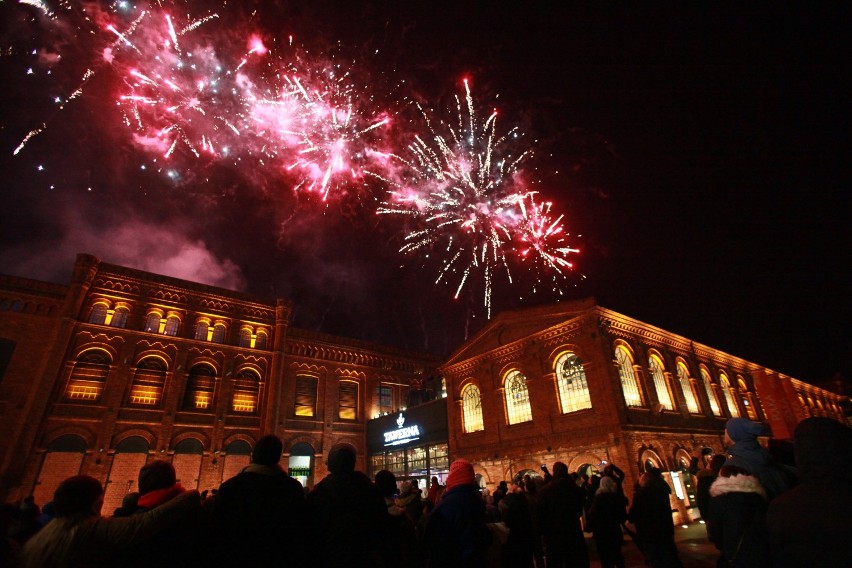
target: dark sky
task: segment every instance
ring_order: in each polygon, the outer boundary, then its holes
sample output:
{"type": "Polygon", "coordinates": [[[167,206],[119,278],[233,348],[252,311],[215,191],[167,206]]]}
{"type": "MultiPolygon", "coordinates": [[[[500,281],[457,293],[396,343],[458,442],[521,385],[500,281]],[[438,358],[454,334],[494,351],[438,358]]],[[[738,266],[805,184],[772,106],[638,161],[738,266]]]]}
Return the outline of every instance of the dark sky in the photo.
{"type": "MultiPolygon", "coordinates": [[[[534,152],[523,168],[560,213],[580,253],[563,296],[540,287],[532,295],[532,276],[515,270],[513,284],[495,278],[494,312],[590,296],[604,306],[805,381],[820,382],[839,372],[850,378],[849,217],[844,191],[848,186],[848,50],[846,17],[827,9],[683,3],[601,8],[594,3],[308,1],[243,3],[227,22],[206,24],[199,31],[230,42],[246,29],[261,33],[267,46],[292,34],[309,53],[350,61],[377,104],[406,117],[406,98],[444,106],[469,77],[476,100],[499,108],[499,129],[519,125],[534,152]]],[[[66,283],[76,252],[90,252],[108,261],[272,297],[293,299],[296,326],[441,353],[450,352],[487,321],[475,280],[454,300],[455,286],[435,285],[435,269],[421,258],[401,255],[401,228],[376,217],[374,197],[355,190],[322,206],[294,196],[286,182],[246,167],[201,163],[188,169],[179,184],[139,165],[151,157],[134,145],[115,108],[115,93],[120,83],[111,67],[101,65],[81,96],[57,112],[54,96],[68,97],[107,39],[75,28],[82,12],[63,11],[51,21],[30,5],[2,4],[0,75],[0,271],[66,283]],[[11,155],[28,131],[47,124],[16,156],[11,155]]],[[[182,9],[200,15],[203,3],[181,3],[182,9]]]]}

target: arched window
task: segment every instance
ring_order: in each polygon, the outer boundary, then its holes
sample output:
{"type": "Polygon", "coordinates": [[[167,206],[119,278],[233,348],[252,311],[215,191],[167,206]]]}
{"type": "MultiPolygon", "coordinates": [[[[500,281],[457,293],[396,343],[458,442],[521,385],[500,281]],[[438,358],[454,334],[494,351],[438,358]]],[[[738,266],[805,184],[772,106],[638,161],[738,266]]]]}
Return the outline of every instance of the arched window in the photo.
{"type": "Polygon", "coordinates": [[[678,361],[677,366],[677,373],[679,382],[683,393],[687,408],[690,413],[696,414],[700,412],[700,408],[689,377],[689,370],[686,364],[682,361],[678,361]]]}
{"type": "Polygon", "coordinates": [[[721,411],[715,394],[713,390],[709,372],[705,369],[701,367],[700,372],[701,378],[707,395],[712,413],[716,416],[721,416],[721,411]]]}
{"type": "Polygon", "coordinates": [[[239,332],[239,337],[238,341],[240,347],[246,348],[251,347],[251,338],[252,334],[251,329],[247,328],[242,328],[239,332]]]}
{"type": "Polygon", "coordinates": [[[170,336],[177,336],[179,330],[180,324],[180,319],[176,316],[169,316],[166,321],[165,329],[164,330],[164,334],[170,336]]]}
{"type": "Polygon", "coordinates": [[[102,325],[105,323],[108,309],[107,305],[102,303],[98,303],[93,306],[89,318],[88,323],[102,325]]]}
{"type": "Polygon", "coordinates": [[[662,362],[660,358],[654,354],[649,357],[649,368],[653,381],[657,395],[658,403],[665,409],[670,410],[674,410],[674,408],[665,376],[662,362]]]}
{"type": "Polygon", "coordinates": [[[264,350],[267,349],[268,341],[268,336],[266,332],[258,329],[256,336],[255,344],[255,348],[264,350]]]}
{"type": "Polygon", "coordinates": [[[215,323],[212,336],[212,342],[217,343],[224,343],[225,339],[226,332],[226,328],[224,324],[220,323],[215,323]]]}
{"type": "Polygon", "coordinates": [[[126,328],[127,319],[129,314],[129,310],[124,307],[120,307],[115,309],[110,325],[114,327],[121,328],[126,328]]]}
{"type": "Polygon", "coordinates": [[[233,411],[237,412],[252,413],[257,411],[259,392],[259,383],[260,379],[257,374],[253,371],[246,369],[239,372],[236,376],[234,383],[234,392],[232,406],[233,411]]]}
{"type": "Polygon", "coordinates": [[[739,417],[740,415],[730,384],[726,374],[723,371],[720,375],[720,386],[723,392],[729,412],[732,417],[739,417]]]}
{"type": "Polygon", "coordinates": [[[156,357],[147,357],[140,362],[135,372],[131,388],[129,399],[129,404],[155,406],[159,404],[161,400],[165,382],[166,370],[166,366],[162,360],[156,357]]]}
{"type": "Polygon", "coordinates": [[[199,321],[196,325],[194,339],[200,341],[206,341],[208,337],[208,332],[209,324],[205,321],[199,321]]]}
{"type": "Polygon", "coordinates": [[[511,370],[506,376],[504,383],[507,417],[509,425],[530,421],[532,420],[531,409],[528,390],[525,377],[519,370],[511,370]]]}
{"type": "Polygon", "coordinates": [[[81,356],[74,365],[65,393],[65,398],[77,402],[95,402],[100,400],[109,371],[112,360],[108,353],[98,349],[88,351],[81,356]]]}
{"type": "Polygon", "coordinates": [[[215,388],[215,372],[208,366],[199,364],[194,366],[189,373],[184,399],[183,408],[189,410],[206,411],[211,409],[212,401],[215,388]]]}
{"type": "Polygon", "coordinates": [[[558,357],[555,364],[556,379],[561,411],[564,414],[591,408],[592,406],[586,375],[580,358],[572,352],[566,352],[558,357]]]}
{"type": "Polygon", "coordinates": [[[743,406],[746,410],[749,419],[754,421],[758,420],[756,410],[752,404],[752,400],[749,394],[747,384],[742,376],[738,376],[737,381],[739,396],[743,406]]]}
{"type": "Polygon", "coordinates": [[[468,384],[464,389],[462,395],[463,405],[463,429],[465,433],[480,431],[484,430],[484,426],[481,402],[481,396],[478,387],[472,384],[468,384]]]}
{"type": "Polygon", "coordinates": [[[630,407],[637,407],[642,406],[642,399],[636,376],[634,372],[632,355],[622,344],[616,347],[615,352],[620,381],[626,404],[630,407]]]}
{"type": "Polygon", "coordinates": [[[147,315],[145,323],[144,331],[152,333],[159,333],[159,328],[161,319],[161,315],[155,312],[152,312],[147,315]]]}

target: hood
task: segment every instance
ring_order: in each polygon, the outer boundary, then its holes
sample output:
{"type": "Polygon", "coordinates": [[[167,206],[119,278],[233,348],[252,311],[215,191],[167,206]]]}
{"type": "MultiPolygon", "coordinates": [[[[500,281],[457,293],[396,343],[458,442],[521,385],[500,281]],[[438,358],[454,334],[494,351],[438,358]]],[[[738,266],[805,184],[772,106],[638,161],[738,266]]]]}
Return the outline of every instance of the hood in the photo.
{"type": "Polygon", "coordinates": [[[745,439],[730,446],[727,450],[730,455],[742,458],[756,465],[763,465],[771,461],[771,455],[767,449],[762,446],[754,439],[745,439]]]}
{"type": "Polygon", "coordinates": [[[710,488],[710,493],[711,497],[716,497],[730,493],[755,493],[766,499],[767,494],[757,477],[741,474],[728,477],[718,476],[710,488]]]}

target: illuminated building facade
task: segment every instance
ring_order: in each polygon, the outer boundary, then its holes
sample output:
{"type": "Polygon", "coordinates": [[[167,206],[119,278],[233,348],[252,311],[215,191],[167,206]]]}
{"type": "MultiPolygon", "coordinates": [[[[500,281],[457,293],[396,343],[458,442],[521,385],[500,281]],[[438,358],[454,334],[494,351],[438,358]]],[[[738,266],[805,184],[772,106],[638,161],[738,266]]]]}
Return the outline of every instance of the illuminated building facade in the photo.
{"type": "Polygon", "coordinates": [[[271,304],[248,295],[100,262],[96,257],[79,254],[68,286],[6,276],[0,277],[0,491],[6,501],[32,493],[41,505],[51,499],[58,482],[80,472],[100,479],[106,486],[104,511],[112,511],[135,486],[140,466],[156,458],[171,460],[184,487],[203,489],[214,488],[248,464],[253,445],[262,434],[274,432],[285,442],[284,466],[308,487],[326,475],[323,455],[334,443],[347,442],[358,450],[360,469],[367,470],[365,431],[368,418],[403,407],[433,375],[440,360],[431,356],[290,327],[291,307],[283,299],[271,304]]]}
{"type": "Polygon", "coordinates": [[[813,413],[844,421],[841,405],[846,398],[811,386],[752,363],[602,307],[592,299],[500,314],[440,367],[451,403],[448,413],[450,458],[463,457],[471,461],[487,487],[526,474],[541,475],[541,464],[566,463],[570,470],[588,474],[609,461],[626,472],[625,488],[629,493],[641,473],[652,466],[662,469],[673,489],[672,504],[682,522],[692,517],[694,496],[687,471],[691,458],[706,452],[723,452],[722,435],[727,418],[740,416],[768,423],[776,437],[790,438],[797,422],[813,413]]]}

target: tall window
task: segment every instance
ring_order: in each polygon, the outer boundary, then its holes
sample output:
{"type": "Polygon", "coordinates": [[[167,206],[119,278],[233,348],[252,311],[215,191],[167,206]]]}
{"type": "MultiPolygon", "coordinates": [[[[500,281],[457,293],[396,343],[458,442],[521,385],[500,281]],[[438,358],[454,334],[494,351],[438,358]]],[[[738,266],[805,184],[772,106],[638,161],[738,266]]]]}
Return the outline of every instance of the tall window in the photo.
{"type": "Polygon", "coordinates": [[[226,331],[225,325],[221,323],[214,324],[214,327],[212,337],[212,342],[217,343],[224,343],[225,339],[226,331]]]}
{"type": "Polygon", "coordinates": [[[101,397],[112,360],[108,353],[100,350],[93,350],[85,353],[78,359],[73,368],[65,393],[65,398],[77,402],[97,402],[101,397]]]}
{"type": "Polygon", "coordinates": [[[721,416],[721,411],[715,394],[713,390],[709,373],[703,368],[701,368],[700,373],[705,390],[708,398],[712,413],[716,416],[721,416]]]}
{"type": "Polygon", "coordinates": [[[463,405],[463,429],[465,433],[480,431],[484,430],[484,426],[480,392],[477,386],[471,384],[466,386],[462,393],[463,405]]]}
{"type": "Polygon", "coordinates": [[[178,334],[180,323],[180,319],[176,316],[169,316],[166,321],[166,324],[164,330],[164,334],[170,336],[175,336],[178,334]]]}
{"type": "Polygon", "coordinates": [[[663,369],[662,361],[657,356],[653,355],[649,357],[649,368],[653,381],[657,395],[658,401],[663,408],[669,410],[674,410],[674,408],[663,369]]]}
{"type": "Polygon", "coordinates": [[[558,393],[562,413],[564,414],[590,408],[592,407],[586,375],[580,358],[573,353],[567,352],[558,357],[555,366],[558,393]]]}
{"type": "Polygon", "coordinates": [[[160,313],[152,312],[147,315],[145,323],[144,331],[152,333],[158,333],[161,319],[160,313]]]}
{"type": "Polygon", "coordinates": [[[252,334],[250,329],[246,328],[242,328],[239,332],[239,347],[251,347],[251,336],[252,334]]]}
{"type": "Polygon", "coordinates": [[[378,404],[380,412],[385,413],[392,411],[393,407],[392,387],[389,385],[379,385],[376,389],[378,404]]]}
{"type": "Polygon", "coordinates": [[[189,410],[206,411],[211,409],[212,401],[215,388],[215,373],[211,368],[205,365],[196,365],[189,372],[184,400],[184,408],[189,410]]]}
{"type": "Polygon", "coordinates": [[[129,314],[129,309],[122,307],[120,307],[115,309],[113,317],[110,325],[114,327],[121,328],[126,328],[127,319],[129,314]]]}
{"type": "Polygon", "coordinates": [[[263,331],[259,330],[256,335],[255,346],[256,349],[260,349],[264,350],[267,349],[268,341],[268,335],[263,331]]]}
{"type": "Polygon", "coordinates": [[[136,370],[131,387],[129,399],[129,404],[155,406],[159,404],[161,400],[165,382],[166,366],[163,361],[155,357],[147,357],[140,362],[136,370]]]}
{"type": "Polygon", "coordinates": [[[196,325],[194,337],[195,340],[206,341],[208,337],[208,332],[209,324],[204,321],[199,321],[196,325]]]}
{"type": "Polygon", "coordinates": [[[507,418],[510,425],[532,420],[531,409],[528,389],[525,376],[519,370],[512,370],[506,376],[504,383],[506,406],[507,418]]]}
{"type": "Polygon", "coordinates": [[[689,369],[683,361],[679,361],[677,365],[677,371],[678,379],[682,389],[687,407],[688,411],[695,414],[699,413],[700,409],[689,377],[689,369]]]}
{"type": "Polygon", "coordinates": [[[634,372],[632,354],[623,346],[619,344],[615,351],[617,365],[622,389],[627,406],[632,407],[642,406],[642,399],[637,380],[634,372]]]}
{"type": "Polygon", "coordinates": [[[338,417],[342,420],[357,420],[358,391],[358,383],[353,381],[341,381],[339,387],[339,408],[338,417]]]}
{"type": "Polygon", "coordinates": [[[89,318],[88,323],[95,324],[103,325],[105,323],[108,309],[108,307],[106,304],[98,303],[92,307],[89,318]]]}
{"type": "Polygon", "coordinates": [[[310,376],[301,375],[296,377],[295,416],[311,417],[315,416],[316,411],[317,383],[317,378],[310,376]]]}
{"type": "Polygon", "coordinates": [[[745,408],[749,418],[754,421],[758,420],[756,409],[753,407],[746,383],[742,376],[738,376],[738,380],[737,380],[740,397],[744,408],[745,408]]]}
{"type": "Polygon", "coordinates": [[[720,386],[723,392],[729,412],[732,417],[739,417],[740,415],[729,381],[725,373],[720,373],[720,386]]]}
{"type": "Polygon", "coordinates": [[[253,371],[248,369],[244,369],[237,374],[234,381],[234,391],[232,403],[232,408],[233,412],[252,413],[256,412],[258,406],[259,388],[260,377],[253,371]]]}

